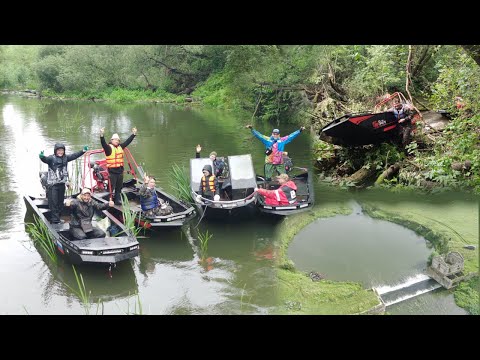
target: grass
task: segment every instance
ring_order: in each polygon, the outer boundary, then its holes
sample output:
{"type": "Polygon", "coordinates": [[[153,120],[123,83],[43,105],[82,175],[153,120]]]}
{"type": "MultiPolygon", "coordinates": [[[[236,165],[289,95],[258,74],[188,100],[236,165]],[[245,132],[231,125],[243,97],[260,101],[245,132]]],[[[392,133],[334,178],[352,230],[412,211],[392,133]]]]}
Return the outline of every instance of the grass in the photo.
{"type": "Polygon", "coordinates": [[[480,280],[479,276],[477,276],[464,283],[459,284],[454,294],[455,301],[457,305],[467,310],[470,314],[475,315],[480,315],[480,300],[479,296],[480,290],[480,280]]]}
{"type": "Polygon", "coordinates": [[[172,167],[169,178],[170,178],[170,187],[175,191],[175,196],[186,203],[194,204],[194,200],[192,196],[189,177],[186,168],[183,166],[181,167],[175,163],[172,167]]]}
{"type": "Polygon", "coordinates": [[[38,217],[34,217],[34,223],[27,223],[27,231],[30,235],[35,245],[38,245],[47,255],[54,263],[58,262],[56,247],[54,239],[45,223],[38,217]]]}

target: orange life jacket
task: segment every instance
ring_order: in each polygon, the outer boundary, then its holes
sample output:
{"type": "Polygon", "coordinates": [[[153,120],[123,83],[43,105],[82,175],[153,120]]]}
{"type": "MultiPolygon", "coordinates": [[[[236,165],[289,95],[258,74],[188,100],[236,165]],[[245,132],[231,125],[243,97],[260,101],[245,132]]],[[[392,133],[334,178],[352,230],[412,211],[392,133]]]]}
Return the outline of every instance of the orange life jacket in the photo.
{"type": "Polygon", "coordinates": [[[108,156],[106,156],[107,164],[107,168],[118,168],[124,166],[124,162],[123,158],[124,156],[124,152],[121,146],[116,147],[111,144],[109,144],[112,150],[111,154],[108,156]]]}
{"type": "Polygon", "coordinates": [[[205,193],[208,191],[215,193],[215,186],[214,182],[215,180],[215,176],[213,175],[212,174],[209,178],[208,184],[209,182],[209,190],[207,190],[206,178],[205,175],[204,175],[201,180],[202,184],[202,188],[204,193],[205,193]]]}

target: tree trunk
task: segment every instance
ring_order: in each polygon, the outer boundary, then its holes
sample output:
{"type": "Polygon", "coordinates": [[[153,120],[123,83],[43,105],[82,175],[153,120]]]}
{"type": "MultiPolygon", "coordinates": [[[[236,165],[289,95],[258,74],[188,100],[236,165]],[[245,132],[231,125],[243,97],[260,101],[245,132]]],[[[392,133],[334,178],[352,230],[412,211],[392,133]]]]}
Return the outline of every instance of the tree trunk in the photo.
{"type": "Polygon", "coordinates": [[[358,186],[362,185],[368,181],[375,173],[375,168],[371,167],[367,169],[363,167],[357,171],[349,177],[348,176],[347,181],[352,182],[356,185],[358,186]]]}
{"type": "Polygon", "coordinates": [[[400,164],[398,163],[395,164],[390,166],[379,176],[375,182],[375,185],[380,185],[386,179],[390,179],[398,173],[400,168],[400,164]]]}

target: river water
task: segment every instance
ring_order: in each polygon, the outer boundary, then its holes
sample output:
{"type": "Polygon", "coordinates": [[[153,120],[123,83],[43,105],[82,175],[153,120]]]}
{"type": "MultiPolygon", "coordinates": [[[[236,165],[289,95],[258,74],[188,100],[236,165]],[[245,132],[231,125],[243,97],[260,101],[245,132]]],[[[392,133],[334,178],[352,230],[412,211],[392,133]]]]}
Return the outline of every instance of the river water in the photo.
{"type": "MultiPolygon", "coordinates": [[[[231,113],[163,104],[116,104],[70,101],[56,101],[0,95],[0,257],[0,282],[2,289],[0,296],[0,314],[86,314],[85,309],[75,291],[77,285],[71,265],[60,260],[59,264],[53,264],[32,244],[24,225],[26,209],[23,199],[23,193],[35,195],[43,191],[37,178],[40,167],[38,153],[45,149],[45,155],[52,155],[54,143],[65,142],[68,154],[84,147],[100,148],[98,129],[106,127],[106,138],[116,131],[124,141],[130,134],[133,126],[137,127],[138,135],[129,147],[137,162],[157,178],[157,184],[169,191],[169,171],[174,163],[188,167],[190,158],[195,156],[195,145],[202,144],[204,156],[214,149],[220,156],[251,153],[257,173],[263,172],[263,146],[244,127],[249,121],[231,113]]],[[[273,246],[275,230],[280,221],[265,216],[240,222],[231,221],[226,223],[202,221],[197,228],[198,218],[182,228],[151,233],[140,239],[140,256],[128,262],[119,264],[111,273],[102,267],[80,266],[76,269],[81,273],[92,304],[88,313],[119,314],[131,313],[156,314],[269,314],[277,305],[275,268],[271,257],[265,256],[273,246]],[[208,255],[213,259],[206,268],[198,263],[198,231],[207,231],[213,235],[209,242],[208,255]]],[[[312,226],[333,221],[335,226],[354,229],[362,239],[371,241],[371,251],[387,251],[409,258],[409,266],[402,277],[422,267],[428,253],[423,239],[397,225],[362,218],[357,226],[366,221],[377,230],[370,234],[365,226],[361,229],[353,225],[362,215],[354,213],[349,217],[318,220],[312,226]],[[376,240],[378,234],[393,230],[399,237],[407,236],[409,246],[392,248],[394,241],[389,241],[384,250],[376,240]]],[[[318,270],[332,275],[334,279],[361,281],[367,286],[391,280],[391,274],[401,268],[392,258],[385,258],[383,264],[370,264],[361,268],[350,267],[352,256],[342,259],[345,265],[331,264],[318,270]],[[388,271],[388,265],[396,266],[388,271]]],[[[309,151],[311,137],[303,133],[287,147],[297,166],[312,166],[309,151]]],[[[322,263],[327,264],[330,256],[308,251],[302,255],[295,239],[290,250],[300,270],[314,270],[312,255],[322,258],[322,263]]],[[[267,135],[276,124],[255,124],[258,130],[267,135]]],[[[284,125],[279,128],[285,135],[297,129],[292,125],[284,125]]],[[[417,306],[414,311],[404,306],[397,313],[423,313],[417,306]]],[[[335,243],[326,241],[322,250],[335,252],[335,243]]],[[[454,304],[448,308],[444,313],[460,312],[454,304]]],[[[299,235],[309,238],[308,227],[299,235]]],[[[350,248],[353,254],[358,248],[350,248]]]]}

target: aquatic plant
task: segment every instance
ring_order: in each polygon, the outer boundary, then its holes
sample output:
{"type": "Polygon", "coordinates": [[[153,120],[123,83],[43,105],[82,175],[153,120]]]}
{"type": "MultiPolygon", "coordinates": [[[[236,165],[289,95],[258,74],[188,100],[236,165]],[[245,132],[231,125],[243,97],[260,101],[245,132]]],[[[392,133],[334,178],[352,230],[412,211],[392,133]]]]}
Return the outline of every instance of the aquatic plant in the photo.
{"type": "Polygon", "coordinates": [[[213,235],[209,233],[208,229],[205,233],[203,233],[199,231],[198,236],[198,238],[200,242],[200,256],[202,261],[205,261],[206,257],[207,259],[208,243],[209,241],[213,235]]]}
{"type": "MultiPolygon", "coordinates": [[[[127,232],[127,234],[135,237],[139,234],[142,229],[143,228],[145,232],[147,221],[143,227],[137,227],[136,224],[136,218],[139,223],[140,219],[140,212],[135,212],[130,209],[129,201],[127,195],[122,193],[121,195],[122,207],[123,222],[127,232]]],[[[117,236],[126,232],[123,229],[117,236]]]]}
{"type": "Polygon", "coordinates": [[[27,231],[30,235],[35,245],[39,245],[40,247],[54,263],[57,263],[57,256],[55,242],[48,228],[45,223],[41,221],[39,217],[34,217],[34,223],[27,223],[27,231]]]}
{"type": "Polygon", "coordinates": [[[66,286],[76,295],[80,298],[83,307],[87,316],[90,312],[91,303],[90,299],[91,295],[91,291],[87,292],[83,277],[80,273],[78,276],[75,268],[73,264],[72,266],[75,277],[78,289],[78,290],[72,287],[65,283],[66,286]]]}
{"type": "Polygon", "coordinates": [[[181,167],[175,163],[172,167],[169,178],[170,180],[170,187],[174,190],[176,197],[183,201],[187,203],[193,204],[194,200],[192,196],[188,174],[186,168],[183,166],[181,167]]]}
{"type": "Polygon", "coordinates": [[[143,310],[142,305],[138,292],[136,292],[135,291],[134,296],[136,296],[134,304],[133,312],[130,312],[130,298],[127,299],[127,308],[126,315],[143,315],[143,310]]]}

